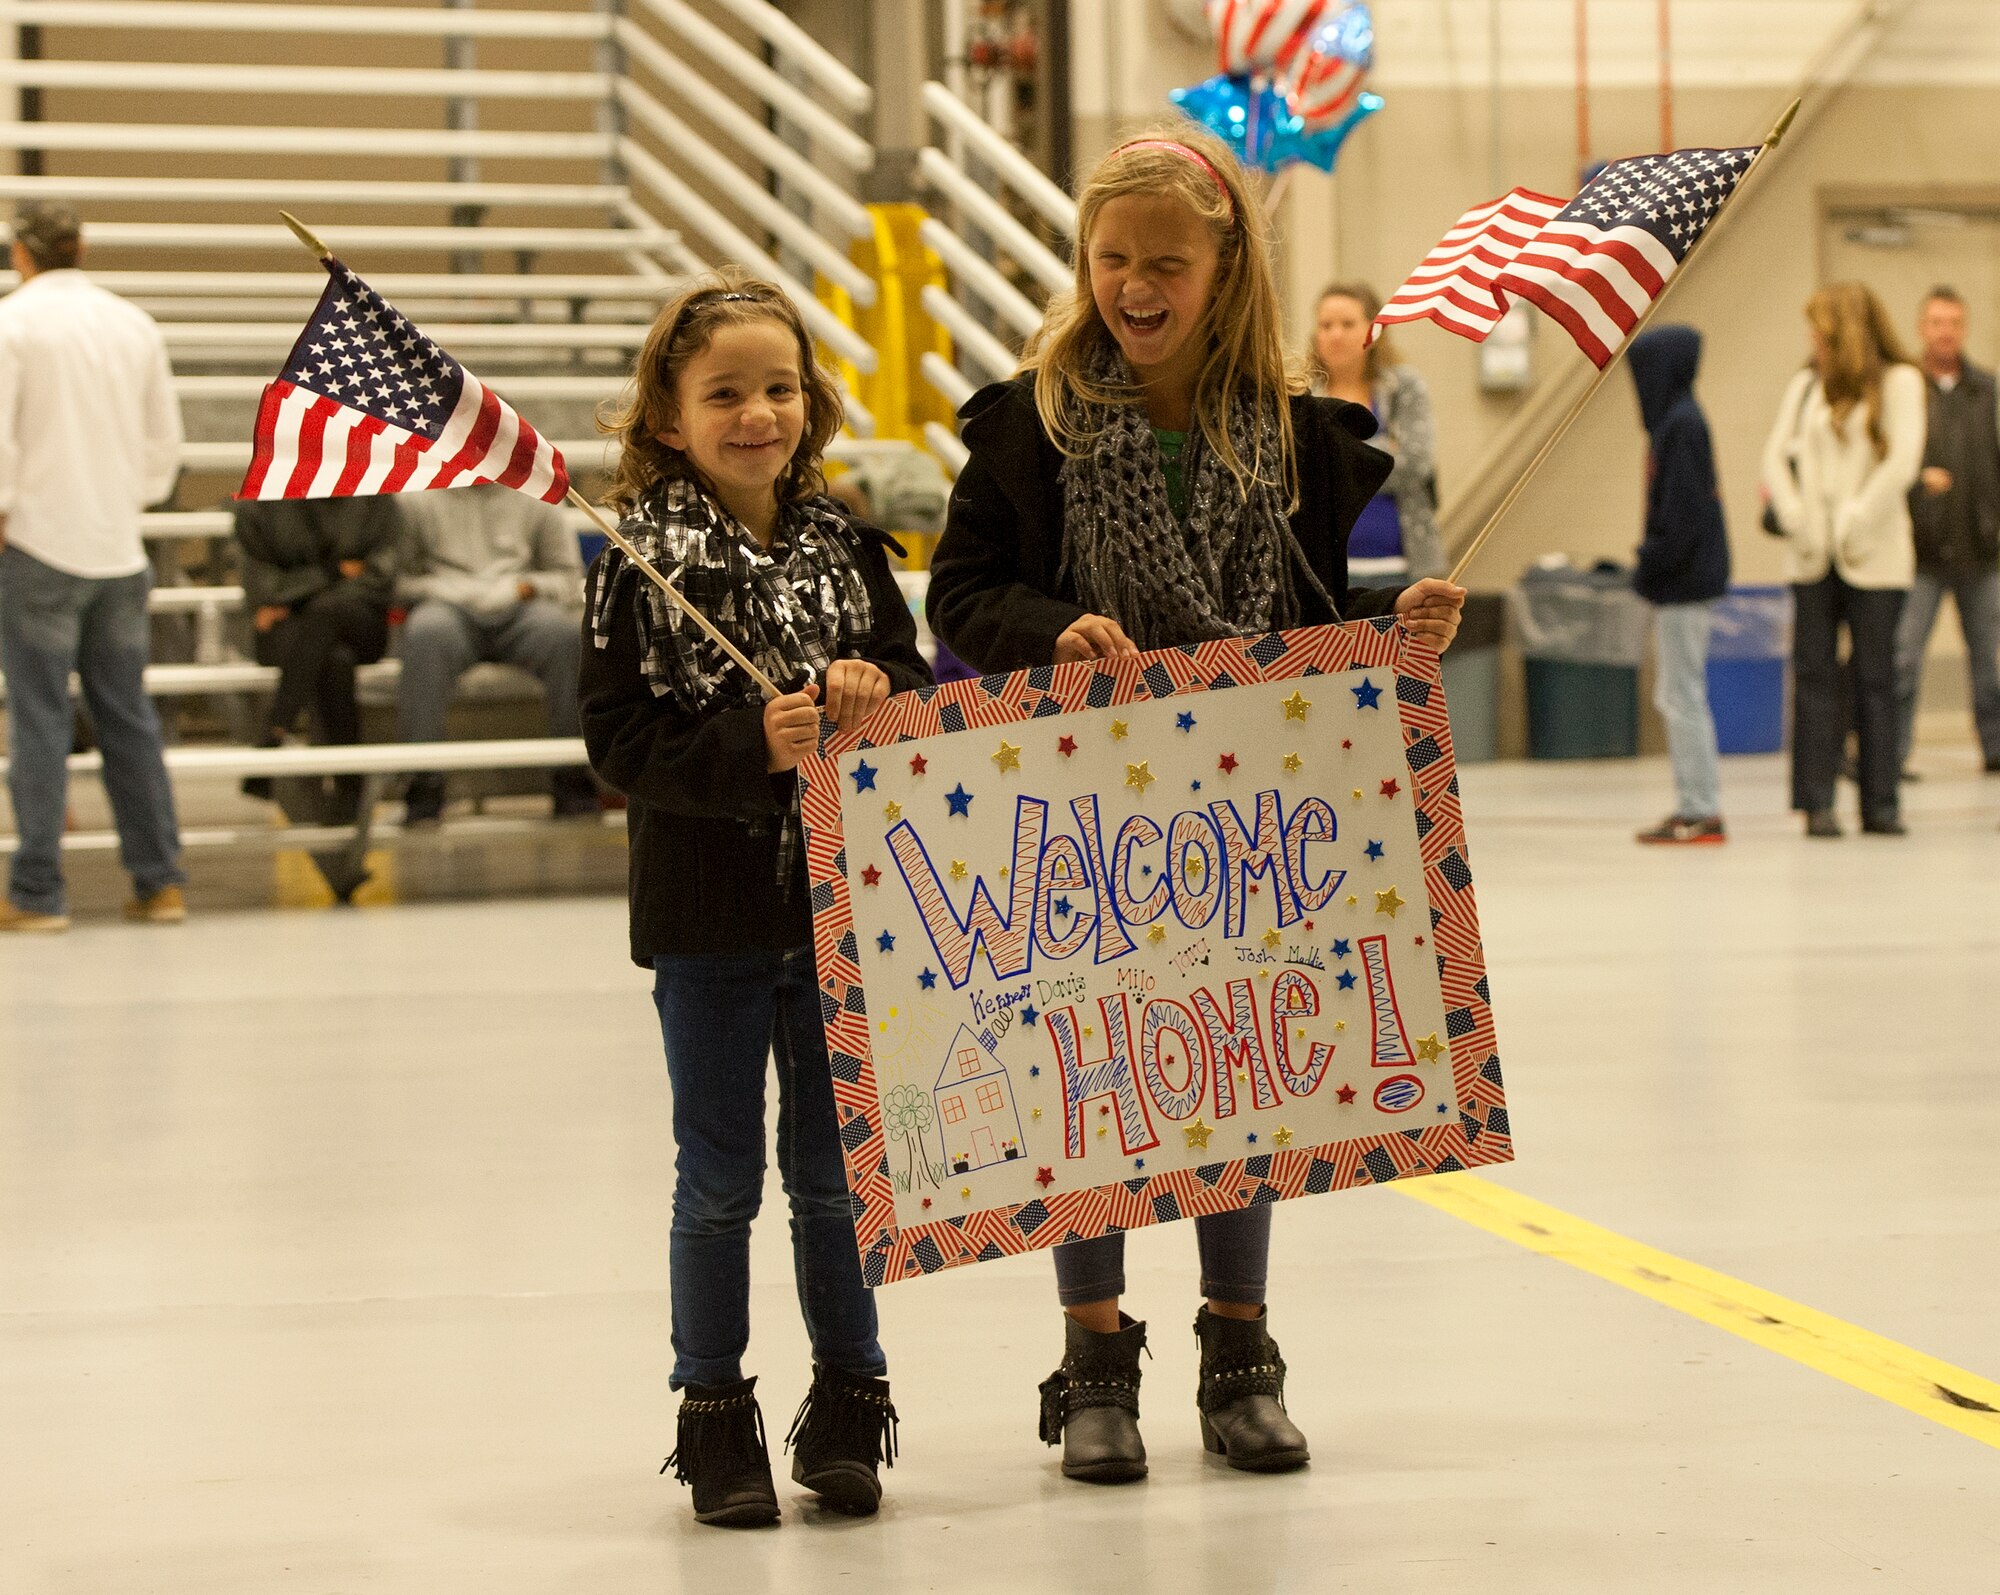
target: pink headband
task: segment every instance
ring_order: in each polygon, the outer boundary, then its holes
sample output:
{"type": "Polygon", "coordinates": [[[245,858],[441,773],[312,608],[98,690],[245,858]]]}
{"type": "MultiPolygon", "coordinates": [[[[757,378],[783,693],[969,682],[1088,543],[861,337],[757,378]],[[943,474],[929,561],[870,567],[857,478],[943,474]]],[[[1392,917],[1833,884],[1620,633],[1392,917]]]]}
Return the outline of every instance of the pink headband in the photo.
{"type": "Polygon", "coordinates": [[[1212,179],[1234,219],[1233,199],[1225,182],[1212,163],[1198,151],[1178,142],[1160,139],[1135,140],[1111,151],[1113,156],[1133,150],[1146,149],[1160,149],[1180,155],[1200,166],[1212,179]]]}

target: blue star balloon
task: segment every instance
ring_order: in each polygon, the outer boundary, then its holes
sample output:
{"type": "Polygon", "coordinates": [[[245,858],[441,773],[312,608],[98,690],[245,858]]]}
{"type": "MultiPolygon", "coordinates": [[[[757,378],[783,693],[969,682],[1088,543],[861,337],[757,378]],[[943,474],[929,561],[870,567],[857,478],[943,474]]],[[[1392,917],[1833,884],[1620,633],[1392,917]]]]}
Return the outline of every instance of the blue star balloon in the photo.
{"type": "Polygon", "coordinates": [[[1225,141],[1243,165],[1274,173],[1295,162],[1305,162],[1331,174],[1343,143],[1356,126],[1383,107],[1383,99],[1370,91],[1362,93],[1342,119],[1324,130],[1308,132],[1302,119],[1290,110],[1284,98],[1271,87],[1248,78],[1219,75],[1194,85],[1170,91],[1169,98],[1186,114],[1225,141]]]}

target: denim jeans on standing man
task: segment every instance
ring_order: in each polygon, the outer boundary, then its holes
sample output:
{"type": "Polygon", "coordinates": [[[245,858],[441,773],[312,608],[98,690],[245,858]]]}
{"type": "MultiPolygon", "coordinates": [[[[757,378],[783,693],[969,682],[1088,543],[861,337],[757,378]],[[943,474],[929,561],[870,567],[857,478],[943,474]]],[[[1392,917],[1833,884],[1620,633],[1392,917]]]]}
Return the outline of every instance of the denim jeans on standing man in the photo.
{"type": "Polygon", "coordinates": [[[779,1095],[777,1151],[781,1180],[789,1201],[796,1288],[815,1362],[850,1374],[878,1378],[886,1373],[872,1293],[862,1280],[823,1029],[813,950],[809,945],[788,950],[654,957],[655,991],[673,1096],[676,1177],[670,1245],[673,1388],[736,1382],[749,1337],[749,1229],[761,1203],[765,1165],[765,1087],[770,1061],[775,1060],[779,1095]]]}
{"type": "Polygon", "coordinates": [[[1654,704],[1664,719],[1676,789],[1676,817],[1691,820],[1721,816],[1720,776],[1717,737],[1707,691],[1707,656],[1711,632],[1713,603],[1662,604],[1655,608],[1657,665],[1654,704]]]}
{"type": "Polygon", "coordinates": [[[1896,643],[1902,762],[1907,765],[1913,744],[1915,714],[1927,643],[1945,592],[1953,595],[1967,652],[1974,717],[1985,763],[1991,768],[2000,760],[2000,667],[1996,667],[1996,653],[2000,651],[2000,568],[1962,577],[1942,576],[1918,569],[1903,610],[1896,643]]]}
{"type": "Polygon", "coordinates": [[[104,580],[69,575],[12,546],[0,550],[0,667],[4,667],[10,750],[8,782],[19,840],[10,871],[9,898],[19,909],[56,916],[67,912],[61,857],[74,720],[69,679],[78,674],[101,752],[103,785],[113,809],[123,863],[142,898],[185,881],[173,795],[163,760],[160,719],[142,681],[150,650],[147,604],[151,572],[104,580]]]}

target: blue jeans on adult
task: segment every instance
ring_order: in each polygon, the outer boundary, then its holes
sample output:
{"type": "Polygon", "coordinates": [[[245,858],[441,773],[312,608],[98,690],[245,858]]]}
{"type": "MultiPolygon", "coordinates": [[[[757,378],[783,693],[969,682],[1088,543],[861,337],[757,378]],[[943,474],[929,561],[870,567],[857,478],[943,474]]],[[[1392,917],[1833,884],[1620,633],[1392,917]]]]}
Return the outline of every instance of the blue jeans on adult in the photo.
{"type": "Polygon", "coordinates": [[[1665,722],[1676,789],[1676,817],[1684,819],[1705,819],[1721,816],[1721,795],[1717,738],[1707,692],[1707,656],[1712,624],[1712,602],[1656,605],[1656,656],[1655,705],[1665,722]]]}
{"type": "Polygon", "coordinates": [[[10,873],[9,898],[24,911],[60,916],[67,909],[61,859],[73,722],[69,677],[78,674],[102,755],[103,783],[113,809],[123,863],[142,897],[185,882],[173,795],[164,764],[160,720],[142,681],[150,644],[147,610],[150,572],[108,579],[73,577],[12,546],[0,551],[0,666],[5,670],[10,748],[8,782],[19,840],[10,873]]]}
{"type": "Polygon", "coordinates": [[[403,741],[442,741],[446,735],[446,716],[458,678],[479,661],[510,663],[536,675],[545,690],[550,736],[566,737],[580,734],[577,683],[582,649],[580,616],[547,599],[521,601],[496,618],[482,618],[444,600],[424,599],[410,609],[399,638],[399,733],[403,741]]]}
{"type": "Polygon", "coordinates": [[[1985,763],[1990,767],[2000,761],[2000,668],[1995,665],[2000,650],[2000,568],[1966,576],[1939,575],[1919,568],[1904,606],[1895,643],[1902,758],[1907,765],[1913,743],[1915,714],[1926,649],[1944,594],[1952,594],[1967,652],[1974,716],[1985,763]]]}
{"type": "MultiPolygon", "coordinates": [[[[1223,1213],[1198,1216],[1193,1221],[1200,1263],[1202,1296],[1210,1300],[1254,1306],[1265,1303],[1272,1207],[1262,1205],[1223,1213]]],[[[1057,1246],[1053,1252],[1060,1303],[1066,1308],[1111,1299],[1125,1294],[1123,1232],[1057,1246]]]]}
{"type": "Polygon", "coordinates": [[[872,1293],[863,1283],[839,1136],[812,947],[786,950],[654,957],[655,991],[673,1096],[676,1177],[669,1255],[674,1363],[671,1386],[728,1384],[738,1380],[749,1335],[749,1237],[762,1196],[766,1142],[764,1109],[767,1060],[775,1060],[779,1097],[777,1148],[782,1185],[789,1200],[797,1295],[816,1363],[857,1376],[882,1377],[886,1372],[872,1293]]]}

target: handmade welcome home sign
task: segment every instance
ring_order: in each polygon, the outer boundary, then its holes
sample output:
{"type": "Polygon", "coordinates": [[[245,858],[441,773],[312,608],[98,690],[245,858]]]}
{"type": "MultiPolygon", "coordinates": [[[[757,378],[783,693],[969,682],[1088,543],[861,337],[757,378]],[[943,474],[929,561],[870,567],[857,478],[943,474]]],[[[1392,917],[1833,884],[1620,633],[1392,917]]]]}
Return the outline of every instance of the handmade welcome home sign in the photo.
{"type": "Polygon", "coordinates": [[[1511,1146],[1437,654],[1389,618],[986,677],[892,698],[857,731],[829,735],[800,771],[819,981],[864,1275],[871,1286],[1120,1229],[1508,1159],[1511,1146]]]}

